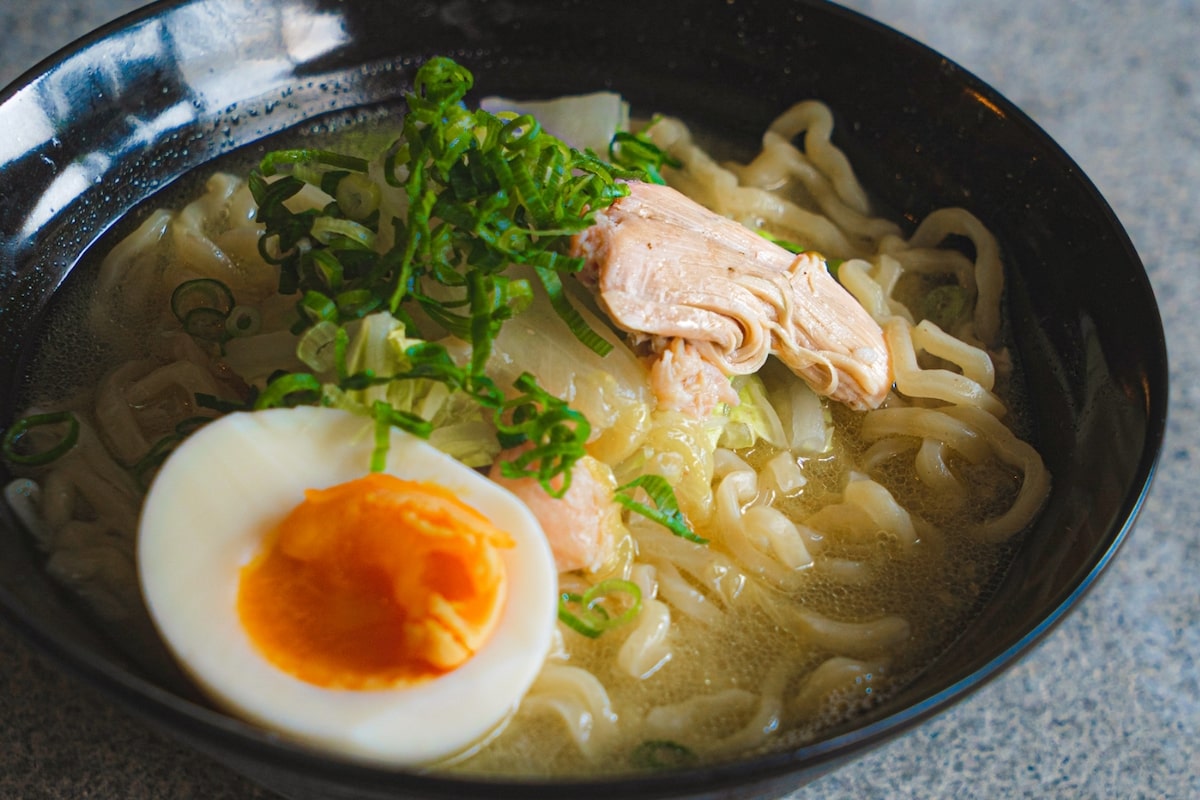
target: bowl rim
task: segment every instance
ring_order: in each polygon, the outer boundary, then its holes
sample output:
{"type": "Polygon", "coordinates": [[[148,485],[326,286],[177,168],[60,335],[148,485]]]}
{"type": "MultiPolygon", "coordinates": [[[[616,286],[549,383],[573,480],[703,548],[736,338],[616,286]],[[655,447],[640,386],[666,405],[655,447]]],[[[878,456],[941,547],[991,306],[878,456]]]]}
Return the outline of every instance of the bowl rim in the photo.
{"type": "MultiPolygon", "coordinates": [[[[571,791],[576,797],[609,796],[613,790],[625,790],[621,797],[647,798],[687,791],[710,791],[786,777],[800,766],[830,769],[906,732],[924,720],[945,711],[1003,673],[1041,641],[1073,610],[1106,570],[1130,534],[1151,488],[1164,442],[1168,413],[1167,350],[1161,315],[1155,303],[1156,329],[1150,332],[1157,358],[1144,366],[1152,379],[1147,385],[1146,436],[1129,486],[1137,488],[1125,497],[1104,546],[1048,606],[1051,610],[1031,629],[972,673],[864,726],[790,749],[678,770],[597,777],[549,779],[463,776],[349,762],[275,737],[264,730],[188,700],[92,654],[87,648],[42,627],[7,588],[0,584],[0,617],[30,645],[62,668],[148,723],[173,733],[182,730],[194,747],[211,739],[225,738],[219,749],[237,748],[246,755],[319,779],[337,780],[349,773],[361,784],[380,790],[400,788],[454,798],[460,791],[520,790],[520,797],[551,798],[571,791]]],[[[980,78],[921,42],[862,13],[826,0],[800,0],[800,4],[881,31],[907,51],[939,59],[958,74],[958,80],[981,94],[1068,171],[1075,184],[1093,202],[1135,270],[1139,287],[1154,297],[1148,274],[1128,234],[1100,190],[1057,142],[1028,115],[980,78]]],[[[157,0],[106,23],[47,56],[0,89],[0,106],[72,57],[76,57],[115,34],[182,8],[225,0],[157,0]]]]}

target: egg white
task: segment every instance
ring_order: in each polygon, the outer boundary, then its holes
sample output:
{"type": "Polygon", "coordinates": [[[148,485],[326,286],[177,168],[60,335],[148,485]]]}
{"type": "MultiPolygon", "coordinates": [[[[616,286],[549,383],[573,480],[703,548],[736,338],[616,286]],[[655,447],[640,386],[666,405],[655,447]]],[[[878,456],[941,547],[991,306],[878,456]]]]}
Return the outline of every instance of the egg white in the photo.
{"type": "Polygon", "coordinates": [[[236,715],[293,739],[357,759],[399,765],[425,764],[452,755],[484,737],[514,709],[539,672],[550,645],[557,612],[557,572],[542,529],[530,511],[515,496],[416,437],[393,430],[385,471],[401,478],[434,482],[448,489],[510,535],[517,545],[504,551],[508,592],[497,628],[481,650],[456,670],[418,686],[372,691],[332,690],[309,684],[278,669],[260,654],[240,623],[236,605],[240,570],[260,552],[263,537],[304,499],[304,490],[327,488],[365,475],[374,445],[374,421],[329,408],[301,407],[227,415],[197,431],[169,457],[154,481],[142,511],[137,554],[142,591],[155,625],[184,669],[215,702],[236,715]]]}

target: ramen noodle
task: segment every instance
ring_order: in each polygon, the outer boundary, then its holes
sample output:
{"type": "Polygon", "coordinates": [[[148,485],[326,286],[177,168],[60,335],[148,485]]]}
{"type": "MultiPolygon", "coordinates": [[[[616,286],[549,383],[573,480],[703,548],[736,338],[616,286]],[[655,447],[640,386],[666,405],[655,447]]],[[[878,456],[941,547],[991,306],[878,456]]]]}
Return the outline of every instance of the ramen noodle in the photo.
{"type": "MultiPolygon", "coordinates": [[[[578,512],[585,527],[604,517],[603,544],[584,537],[554,545],[567,621],[597,586],[617,586],[640,597],[633,614],[599,634],[559,621],[547,656],[516,710],[482,740],[434,763],[439,768],[481,773],[576,775],[723,759],[808,741],[885,696],[933,660],[962,629],[1004,566],[1007,546],[1039,513],[1050,478],[1021,426],[1020,377],[1006,348],[1001,249],[984,224],[965,209],[930,212],[911,233],[873,213],[867,190],[831,137],[834,117],[824,104],[806,100],[787,110],[768,127],[758,152],[744,162],[716,160],[682,120],[659,116],[636,126],[638,139],[661,153],[659,173],[668,186],[717,215],[763,235],[772,248],[800,243],[823,275],[827,266],[887,347],[886,378],[880,403],[854,409],[801,379],[776,355],[746,374],[720,373],[711,398],[696,407],[696,384],[676,404],[656,389],[653,365],[664,358],[681,371],[702,347],[679,338],[616,328],[596,290],[568,278],[564,292],[590,328],[614,347],[603,357],[566,331],[557,309],[540,293],[496,334],[486,372],[501,386],[527,372],[590,422],[585,474],[572,484],[627,485],[645,474],[666,478],[690,538],[607,498],[578,512]]],[[[79,429],[73,448],[44,465],[23,466],[5,494],[45,553],[48,572],[84,600],[121,645],[153,673],[168,663],[139,591],[135,537],[145,492],[173,447],[277,371],[304,370],[303,331],[296,331],[296,297],[280,294],[278,270],[264,261],[257,202],[246,180],[220,171],[182,208],[154,210],[108,251],[95,275],[74,277],[31,375],[28,414],[70,411],[79,429]],[[180,284],[214,280],[237,299],[221,316],[236,335],[207,338],[187,329],[170,307],[180,284]],[[63,386],[64,367],[84,380],[63,386]]],[[[459,407],[453,393],[427,387],[409,406],[426,419],[450,421],[427,434],[431,443],[480,471],[505,457],[489,417],[459,407]]],[[[402,235],[403,192],[382,177],[388,160],[370,153],[359,195],[373,197],[378,212],[368,247],[383,253],[402,235]]],[[[365,314],[354,335],[407,336],[397,319],[365,314]]],[[[294,211],[329,207],[318,177],[288,201],[294,211]]],[[[61,425],[27,430],[24,445],[61,438],[61,425]]],[[[470,347],[441,331],[435,338],[462,364],[470,347]]],[[[553,130],[553,104],[541,122],[553,130]]]]}

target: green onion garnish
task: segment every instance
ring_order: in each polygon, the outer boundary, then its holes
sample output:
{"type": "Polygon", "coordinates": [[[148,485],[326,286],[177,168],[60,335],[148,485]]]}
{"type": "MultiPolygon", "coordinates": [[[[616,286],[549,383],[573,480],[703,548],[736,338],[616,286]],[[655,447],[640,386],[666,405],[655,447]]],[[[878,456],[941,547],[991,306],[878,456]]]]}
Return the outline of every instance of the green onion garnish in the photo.
{"type": "Polygon", "coordinates": [[[590,434],[590,426],[585,417],[539,387],[531,374],[525,372],[513,384],[521,394],[501,404],[495,410],[494,419],[502,446],[510,448],[528,442],[533,446],[512,460],[501,465],[501,473],[508,478],[535,477],[550,496],[561,497],[570,487],[572,465],[585,454],[584,445],[590,434]],[[551,482],[561,475],[561,483],[556,488],[551,482]]]}
{"type": "Polygon", "coordinates": [[[321,397],[322,384],[316,377],[307,373],[286,373],[278,376],[271,380],[255,400],[254,410],[282,407],[290,407],[316,403],[321,397]]]}
{"type": "Polygon", "coordinates": [[[196,339],[217,343],[223,342],[227,337],[226,325],[227,315],[214,308],[208,307],[196,307],[188,311],[183,321],[184,331],[196,339]]]}
{"type": "Polygon", "coordinates": [[[956,284],[947,284],[936,287],[925,296],[922,304],[923,316],[937,325],[944,330],[950,329],[964,314],[968,305],[968,296],[966,290],[956,284]]]}
{"type": "Polygon", "coordinates": [[[77,443],[80,430],[80,422],[70,410],[32,415],[18,420],[5,433],[0,450],[7,461],[16,464],[38,466],[50,463],[64,455],[77,443]],[[37,452],[23,452],[20,443],[21,439],[34,429],[53,427],[66,426],[57,442],[47,448],[37,452]]]}
{"type": "Polygon", "coordinates": [[[376,400],[372,407],[372,412],[376,422],[373,454],[370,468],[372,472],[380,472],[386,468],[386,459],[389,448],[390,430],[393,426],[425,438],[429,436],[432,430],[432,425],[418,416],[398,410],[383,400],[376,400]]]}
{"type": "Polygon", "coordinates": [[[697,762],[697,755],[689,748],[669,740],[649,740],[640,744],[631,754],[630,758],[631,762],[636,768],[645,769],[666,769],[681,768],[693,765],[697,762]]]}
{"type": "Polygon", "coordinates": [[[653,474],[645,474],[619,487],[616,491],[614,499],[623,506],[665,527],[677,536],[699,544],[707,544],[708,540],[699,536],[692,531],[678,505],[677,499],[672,488],[664,477],[653,474]],[[632,493],[638,489],[644,491],[652,503],[653,508],[635,499],[632,493]]]}
{"type": "Polygon", "coordinates": [[[613,163],[630,170],[644,173],[646,180],[663,186],[666,182],[660,173],[663,166],[678,168],[682,166],[681,162],[674,158],[654,144],[645,134],[640,133],[616,132],[609,146],[609,155],[613,163]]]}
{"type": "Polygon", "coordinates": [[[255,308],[236,305],[234,295],[228,286],[220,281],[208,278],[187,280],[176,287],[172,294],[170,303],[172,312],[187,333],[195,339],[223,346],[225,342],[232,338],[252,335],[258,332],[260,324],[259,313],[255,308]]]}
{"type": "Polygon", "coordinates": [[[258,310],[252,307],[239,305],[234,307],[227,316],[224,323],[226,335],[230,337],[239,337],[250,336],[258,333],[261,327],[261,316],[258,310]]]}
{"type": "Polygon", "coordinates": [[[267,154],[260,163],[259,168],[263,175],[272,176],[277,174],[293,172],[298,168],[306,167],[310,169],[318,170],[323,167],[360,172],[367,172],[368,162],[364,159],[331,151],[316,149],[277,150],[267,154]]]}
{"type": "Polygon", "coordinates": [[[381,194],[380,187],[363,174],[351,173],[340,179],[332,194],[337,202],[339,210],[352,220],[367,221],[379,208],[381,194]]]}
{"type": "Polygon", "coordinates": [[[184,439],[204,425],[212,421],[214,417],[202,416],[192,416],[177,423],[173,432],[161,438],[153,444],[142,458],[128,468],[143,491],[149,488],[148,476],[157,469],[184,439]]]}
{"type": "Polygon", "coordinates": [[[581,595],[564,591],[560,596],[558,616],[563,623],[577,632],[590,638],[596,638],[607,630],[628,623],[640,613],[642,597],[640,587],[631,581],[620,579],[607,579],[593,586],[581,595]]]}
{"type": "Polygon", "coordinates": [[[567,300],[561,280],[554,270],[538,266],[536,272],[548,294],[552,305],[558,314],[567,324],[573,334],[593,351],[603,356],[610,352],[614,346],[590,328],[580,313],[567,300]]]}
{"type": "MultiPolygon", "coordinates": [[[[562,495],[590,430],[585,419],[524,375],[518,382],[517,395],[509,400],[483,372],[502,324],[528,307],[535,287],[504,273],[512,264],[530,265],[569,331],[597,353],[606,354],[613,345],[591,329],[564,293],[560,273],[579,271],[582,261],[569,255],[571,237],[591,226],[594,214],[628,191],[619,179],[642,176],[576,150],[545,132],[533,117],[502,118],[483,110],[470,110],[461,102],[474,83],[471,72],[448,58],[432,58],[417,71],[407,105],[401,136],[385,154],[383,180],[406,195],[401,217],[391,220],[394,245],[386,252],[375,251],[380,230],[381,188],[369,179],[365,160],[321,150],[288,150],[267,154],[248,180],[258,207],[257,220],[266,226],[258,246],[265,259],[280,266],[280,292],[299,292],[297,334],[317,325],[343,325],[380,309],[409,324],[411,303],[451,333],[472,343],[472,359],[462,368],[435,347],[421,347],[406,355],[412,368],[400,375],[339,374],[329,393],[351,391],[407,379],[433,379],[467,394],[492,413],[503,446],[532,445],[504,468],[507,475],[534,477],[555,495],[562,495]],[[285,203],[307,184],[314,185],[336,199],[324,209],[292,212],[285,203]]],[[[323,395],[311,374],[292,384],[269,385],[255,406],[292,404],[304,396],[318,403],[323,395]]],[[[426,428],[409,415],[371,410],[378,426],[391,425],[419,433],[426,428]]],[[[311,368],[328,360],[306,343],[304,360],[311,368]]],[[[630,152],[654,153],[631,139],[630,152]]]]}
{"type": "Polygon", "coordinates": [[[365,225],[350,219],[340,219],[324,215],[315,218],[310,229],[310,234],[317,242],[328,245],[338,242],[345,246],[356,246],[366,249],[373,248],[375,241],[376,232],[365,225]]]}
{"type": "Polygon", "coordinates": [[[186,319],[190,311],[199,308],[215,310],[223,317],[229,313],[235,305],[233,293],[227,285],[218,280],[207,278],[198,278],[185,281],[177,286],[172,294],[170,303],[173,314],[180,323],[186,326],[186,319]]]}
{"type": "MultiPolygon", "coordinates": [[[[808,252],[808,248],[792,241],[778,237],[762,228],[754,230],[758,235],[792,253],[797,254],[808,252]]],[[[830,274],[836,279],[838,275],[838,269],[844,263],[844,259],[828,258],[822,257],[830,274]]]]}

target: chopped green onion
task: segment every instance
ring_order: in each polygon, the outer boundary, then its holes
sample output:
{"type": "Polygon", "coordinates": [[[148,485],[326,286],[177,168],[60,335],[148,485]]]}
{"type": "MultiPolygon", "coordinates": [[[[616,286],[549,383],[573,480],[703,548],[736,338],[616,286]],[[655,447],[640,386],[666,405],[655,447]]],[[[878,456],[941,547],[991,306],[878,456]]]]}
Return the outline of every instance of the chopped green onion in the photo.
{"type": "Polygon", "coordinates": [[[923,316],[944,330],[950,329],[964,314],[968,305],[968,296],[966,290],[956,284],[947,284],[936,287],[925,296],[922,306],[923,316]]]}
{"type": "MultiPolygon", "coordinates": [[[[169,433],[151,445],[149,450],[129,469],[143,492],[150,488],[149,478],[175,450],[182,441],[212,421],[212,416],[191,416],[176,423],[174,433],[169,433]]],[[[197,405],[201,395],[197,395],[197,405]]]]}
{"type": "Polygon", "coordinates": [[[343,287],[345,270],[337,255],[329,249],[312,249],[305,254],[302,263],[311,270],[313,276],[317,278],[322,289],[337,291],[343,287]]]}
{"type": "Polygon", "coordinates": [[[584,416],[541,388],[531,374],[523,373],[513,385],[521,394],[505,402],[495,411],[494,420],[502,447],[510,448],[528,442],[533,446],[501,465],[501,474],[508,478],[535,477],[549,495],[561,498],[570,487],[572,466],[587,453],[583,447],[590,434],[590,426],[584,416]],[[552,482],[557,476],[562,479],[556,488],[552,482]],[[504,420],[504,411],[509,412],[509,421],[504,420]]]}
{"type": "Polygon", "coordinates": [[[591,329],[580,313],[571,305],[564,292],[561,280],[555,271],[539,266],[535,270],[549,296],[552,305],[558,314],[567,324],[572,334],[582,343],[598,355],[605,356],[613,349],[613,345],[591,329]]]}
{"type": "Polygon", "coordinates": [[[71,411],[59,411],[32,415],[18,420],[6,431],[2,443],[2,450],[4,458],[11,463],[23,465],[38,466],[50,463],[63,456],[77,443],[80,431],[80,422],[71,411]],[[37,452],[22,452],[19,441],[31,431],[40,428],[50,428],[65,425],[65,429],[58,441],[49,447],[37,452]]]}
{"type": "Polygon", "coordinates": [[[596,638],[609,629],[628,623],[640,613],[642,605],[641,587],[631,581],[622,579],[607,579],[593,586],[581,595],[567,592],[561,593],[558,616],[563,623],[577,632],[590,638],[596,638]],[[614,599],[618,600],[614,609],[607,607],[614,599]]]}
{"type": "Polygon", "coordinates": [[[390,446],[390,418],[391,406],[384,401],[378,399],[373,406],[373,410],[375,421],[374,445],[370,467],[370,472],[382,472],[386,467],[386,459],[390,446]]]}
{"type": "Polygon", "coordinates": [[[323,321],[338,322],[338,313],[336,303],[328,296],[315,290],[308,290],[297,303],[297,309],[303,317],[310,319],[314,323],[323,321]]]}
{"type": "Polygon", "coordinates": [[[149,486],[148,476],[161,465],[183,439],[184,435],[177,432],[163,437],[153,444],[146,454],[129,468],[140,488],[144,491],[148,490],[149,486]]]}
{"type": "Polygon", "coordinates": [[[358,289],[341,293],[334,298],[334,303],[342,320],[347,320],[359,319],[376,310],[382,305],[383,299],[366,289],[358,289]]]}
{"type": "Polygon", "coordinates": [[[170,303],[173,314],[180,323],[186,327],[187,316],[194,309],[202,308],[216,311],[223,319],[235,306],[233,293],[226,284],[214,279],[206,278],[198,278],[185,281],[178,285],[172,294],[170,303]]]}
{"type": "Polygon", "coordinates": [[[351,220],[365,221],[380,208],[381,192],[379,186],[368,177],[359,173],[351,173],[340,180],[333,194],[340,210],[351,220]]]}
{"type": "Polygon", "coordinates": [[[188,311],[183,321],[183,328],[186,333],[197,339],[217,343],[223,342],[227,336],[226,325],[227,315],[216,309],[208,307],[196,307],[188,311]]]}
{"type": "Polygon", "coordinates": [[[691,749],[670,740],[649,740],[640,744],[631,754],[630,758],[631,762],[636,768],[645,769],[668,769],[688,767],[694,765],[697,761],[697,756],[691,749]]]}
{"type": "Polygon", "coordinates": [[[289,373],[281,375],[269,383],[256,399],[254,405],[255,410],[280,407],[290,407],[315,403],[321,396],[321,382],[309,373],[289,373]]]}
{"type": "Polygon", "coordinates": [[[254,307],[238,305],[233,308],[225,319],[224,326],[226,334],[230,337],[238,337],[251,336],[257,334],[261,328],[261,313],[254,307]]]}
{"type": "Polygon", "coordinates": [[[232,413],[232,412],[249,410],[253,407],[253,403],[240,403],[232,401],[228,401],[206,393],[196,393],[194,396],[196,404],[199,408],[207,408],[222,413],[232,413]]]}
{"type": "Polygon", "coordinates": [[[186,281],[177,286],[171,296],[171,309],[186,333],[197,339],[222,345],[230,338],[253,335],[258,332],[260,325],[259,312],[254,308],[236,305],[233,294],[227,285],[215,279],[200,278],[186,281]]]}
{"type": "Polygon", "coordinates": [[[303,333],[297,343],[296,354],[299,360],[315,372],[324,372],[334,367],[335,363],[335,350],[333,345],[341,328],[334,323],[327,321],[321,321],[303,333]]]}
{"type": "Polygon", "coordinates": [[[296,149],[275,151],[267,154],[260,162],[259,169],[263,175],[272,176],[280,173],[284,167],[293,169],[298,165],[322,166],[359,172],[366,172],[369,165],[365,159],[319,149],[296,149]]]}
{"type": "MultiPolygon", "coordinates": [[[[544,131],[533,117],[502,118],[483,110],[469,110],[462,102],[475,80],[469,70],[446,58],[432,58],[418,70],[407,100],[402,135],[384,156],[383,181],[403,193],[397,218],[381,220],[382,187],[370,177],[366,160],[321,150],[290,150],[267,154],[248,180],[258,207],[256,220],[266,226],[258,247],[267,262],[278,265],[280,293],[299,293],[297,335],[316,326],[341,326],[381,309],[402,320],[412,336],[413,303],[436,324],[472,344],[471,362],[461,368],[434,349],[420,349],[398,375],[379,375],[364,371],[347,375],[342,361],[335,381],[319,387],[311,374],[284,385],[272,381],[255,402],[256,406],[317,402],[356,403],[382,427],[384,415],[350,393],[402,380],[423,378],[443,382],[449,390],[464,392],[492,414],[501,446],[532,445],[504,467],[505,474],[534,477],[556,497],[569,488],[571,467],[581,455],[590,429],[582,416],[540,389],[531,376],[519,379],[518,395],[510,400],[483,372],[501,326],[528,307],[533,295],[528,281],[504,274],[512,264],[534,267],[556,310],[574,336],[602,355],[612,348],[568,301],[559,274],[581,270],[583,260],[570,256],[571,238],[591,225],[595,214],[629,191],[620,180],[642,175],[577,151],[544,131]],[[335,199],[323,208],[293,212],[286,203],[308,184],[316,186],[335,199]],[[378,253],[383,223],[390,225],[392,248],[378,253]]],[[[325,333],[310,341],[301,338],[302,361],[319,375],[328,369],[325,333]]],[[[397,412],[386,425],[420,431],[428,422],[397,412]]],[[[652,145],[630,141],[630,150],[654,156],[652,145]]]]}
{"type": "Polygon", "coordinates": [[[614,163],[629,170],[642,173],[649,182],[664,185],[666,181],[661,174],[662,167],[680,168],[682,163],[660,148],[644,133],[635,134],[621,131],[615,134],[609,145],[609,156],[614,163]]]}
{"type": "Polygon", "coordinates": [[[802,245],[775,235],[766,230],[758,227],[755,231],[758,235],[792,253],[799,254],[807,251],[807,248],[802,245]]]}
{"type": "Polygon", "coordinates": [[[645,474],[617,488],[614,496],[615,500],[626,508],[647,518],[665,527],[677,536],[699,544],[707,544],[708,540],[699,536],[692,531],[679,507],[674,491],[666,479],[656,474],[645,474]],[[638,488],[646,493],[654,506],[649,506],[634,499],[631,493],[638,488]]]}
{"type": "MultiPolygon", "coordinates": [[[[792,253],[797,254],[810,252],[807,248],[802,245],[774,235],[764,229],[759,228],[755,230],[758,235],[792,253]]],[[[827,258],[819,254],[817,254],[825,263],[830,274],[836,279],[838,275],[838,270],[844,262],[845,259],[827,258]]]]}
{"type": "Polygon", "coordinates": [[[327,216],[319,216],[314,220],[310,230],[310,235],[320,243],[328,245],[339,239],[352,243],[365,249],[374,247],[376,233],[359,222],[348,219],[340,219],[327,216]]]}
{"type": "Polygon", "coordinates": [[[393,426],[426,439],[432,431],[432,425],[417,415],[395,409],[388,403],[382,400],[376,400],[371,408],[376,423],[374,445],[370,468],[372,472],[380,472],[386,468],[386,459],[390,442],[390,430],[393,426]]]}

